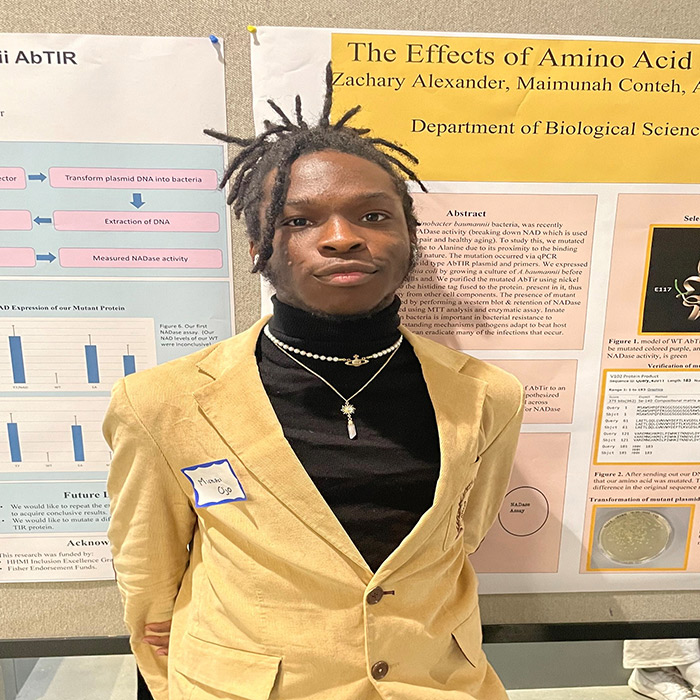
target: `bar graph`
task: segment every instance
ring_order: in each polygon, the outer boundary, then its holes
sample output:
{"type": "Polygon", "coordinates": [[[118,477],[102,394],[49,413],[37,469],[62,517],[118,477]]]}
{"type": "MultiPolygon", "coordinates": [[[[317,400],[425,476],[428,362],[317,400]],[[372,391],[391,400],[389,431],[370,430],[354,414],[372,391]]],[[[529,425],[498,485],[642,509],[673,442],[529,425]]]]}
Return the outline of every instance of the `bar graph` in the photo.
{"type": "Polygon", "coordinates": [[[0,398],[0,413],[6,424],[6,431],[0,431],[0,472],[29,473],[59,471],[90,471],[107,469],[111,458],[111,453],[101,433],[101,424],[109,401],[108,397],[24,397],[0,398]]]}
{"type": "Polygon", "coordinates": [[[119,378],[156,365],[156,350],[154,322],[152,318],[65,318],[10,318],[0,320],[0,335],[6,334],[5,351],[0,351],[0,392],[63,392],[67,391],[100,392],[108,391],[119,378]]]}
{"type": "Polygon", "coordinates": [[[18,424],[13,419],[10,413],[10,420],[7,424],[7,429],[9,445],[10,458],[13,463],[20,463],[22,460],[21,450],[19,438],[18,424]]]}
{"type": "MultiPolygon", "coordinates": [[[[125,354],[123,357],[123,366],[124,376],[127,376],[136,372],[136,359],[134,355],[130,354],[125,354]]],[[[126,352],[129,353],[128,347],[126,352]]]]}
{"type": "Polygon", "coordinates": [[[92,344],[90,339],[90,344],[85,345],[85,354],[87,374],[87,381],[91,384],[100,384],[100,377],[97,350],[97,346],[92,344]]]}
{"type": "Polygon", "coordinates": [[[75,417],[76,423],[71,426],[71,430],[73,446],[74,461],[79,462],[85,462],[85,454],[82,430],[82,426],[77,423],[77,417],[75,417]]]}
{"type": "Polygon", "coordinates": [[[21,337],[14,335],[14,328],[13,330],[13,335],[9,336],[9,342],[13,380],[14,383],[18,384],[22,384],[26,383],[21,337]]]}

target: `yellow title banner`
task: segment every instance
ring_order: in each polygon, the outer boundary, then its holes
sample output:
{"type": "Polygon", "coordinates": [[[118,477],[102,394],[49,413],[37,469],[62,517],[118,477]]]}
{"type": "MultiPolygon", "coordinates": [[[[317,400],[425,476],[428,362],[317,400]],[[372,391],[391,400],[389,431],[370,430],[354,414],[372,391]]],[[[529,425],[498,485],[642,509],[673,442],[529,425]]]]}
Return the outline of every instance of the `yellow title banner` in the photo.
{"type": "Polygon", "coordinates": [[[350,125],[371,128],[375,135],[397,141],[419,157],[418,176],[425,180],[667,183],[700,182],[700,44],[599,40],[344,34],[338,32],[331,37],[335,95],[333,119],[359,103],[363,108],[350,125]]]}

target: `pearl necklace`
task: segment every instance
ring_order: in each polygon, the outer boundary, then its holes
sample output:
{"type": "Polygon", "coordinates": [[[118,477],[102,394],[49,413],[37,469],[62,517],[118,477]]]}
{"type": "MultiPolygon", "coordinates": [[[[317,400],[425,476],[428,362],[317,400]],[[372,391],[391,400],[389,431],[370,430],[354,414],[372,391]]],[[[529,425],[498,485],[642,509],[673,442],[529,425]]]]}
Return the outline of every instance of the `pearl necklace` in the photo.
{"type": "Polygon", "coordinates": [[[372,359],[376,359],[391,353],[397,349],[402,343],[403,336],[400,336],[398,340],[388,348],[366,356],[360,357],[356,354],[351,358],[321,355],[290,346],[284,343],[273,335],[267,324],[264,328],[264,333],[270,340],[274,344],[279,348],[290,353],[301,355],[312,359],[333,362],[342,362],[348,366],[357,367],[367,364],[372,359]]]}

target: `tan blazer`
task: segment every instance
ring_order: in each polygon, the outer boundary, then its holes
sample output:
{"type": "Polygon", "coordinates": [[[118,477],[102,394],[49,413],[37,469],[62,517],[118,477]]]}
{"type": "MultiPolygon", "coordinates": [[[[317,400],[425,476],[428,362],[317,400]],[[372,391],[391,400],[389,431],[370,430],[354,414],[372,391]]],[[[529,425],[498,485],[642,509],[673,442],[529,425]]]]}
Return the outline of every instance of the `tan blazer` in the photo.
{"type": "Polygon", "coordinates": [[[131,376],[116,385],[103,430],[115,454],[108,481],[112,517],[109,533],[134,654],[156,700],[209,700],[215,698],[258,700],[506,700],[506,693],[482,652],[476,577],[466,555],[477,547],[495,518],[507,486],[522,415],[522,390],[516,379],[501,370],[401,329],[420,361],[437,418],[442,462],[433,505],[374,575],[318,491],[284,437],[260,379],[254,351],[263,320],[244,333],[189,356],[131,376]],[[145,622],[173,619],[169,658],[156,657],[152,648],[140,641],[145,622]]]}

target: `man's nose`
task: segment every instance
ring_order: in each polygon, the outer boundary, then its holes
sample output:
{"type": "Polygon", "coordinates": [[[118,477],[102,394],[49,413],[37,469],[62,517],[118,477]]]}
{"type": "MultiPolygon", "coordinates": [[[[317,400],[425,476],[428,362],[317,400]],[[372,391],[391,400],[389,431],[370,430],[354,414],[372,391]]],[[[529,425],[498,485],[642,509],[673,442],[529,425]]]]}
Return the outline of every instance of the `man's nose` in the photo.
{"type": "Polygon", "coordinates": [[[352,223],[344,217],[340,216],[335,216],[328,219],[328,220],[322,228],[321,235],[318,241],[319,249],[327,252],[344,253],[361,249],[365,247],[366,243],[362,233],[352,223]]]}

